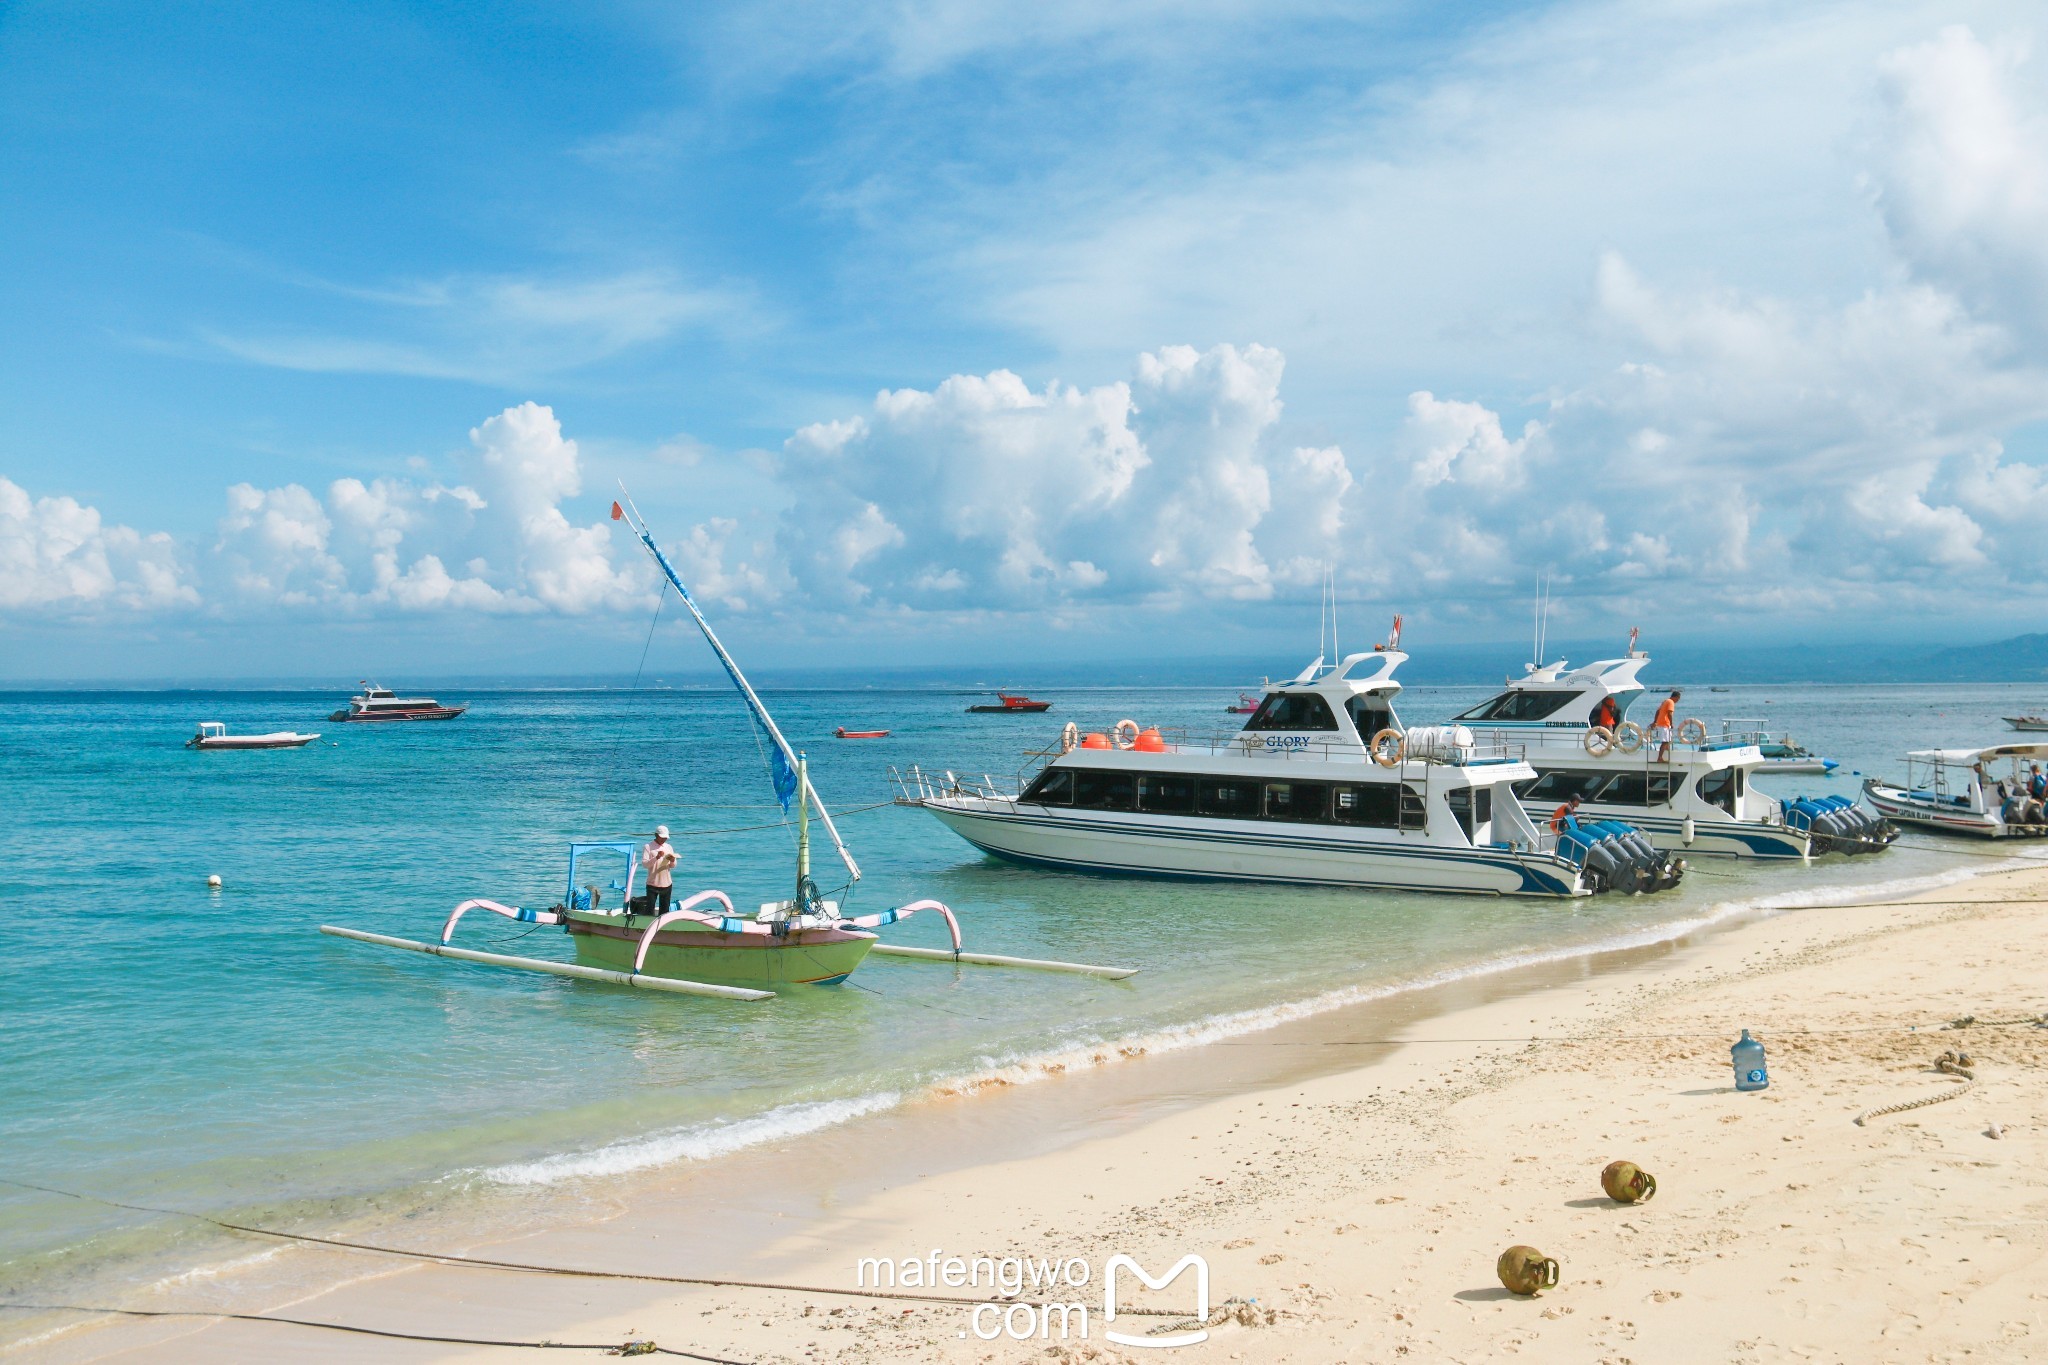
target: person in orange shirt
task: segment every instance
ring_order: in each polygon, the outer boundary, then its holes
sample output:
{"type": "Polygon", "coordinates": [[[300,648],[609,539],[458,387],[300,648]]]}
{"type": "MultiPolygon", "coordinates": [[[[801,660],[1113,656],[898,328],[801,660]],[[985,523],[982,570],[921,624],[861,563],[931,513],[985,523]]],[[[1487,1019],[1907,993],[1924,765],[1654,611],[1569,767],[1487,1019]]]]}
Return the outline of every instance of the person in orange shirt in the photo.
{"type": "Polygon", "coordinates": [[[1611,734],[1618,724],[1618,714],[1614,698],[1610,696],[1602,699],[1592,715],[1592,726],[1607,728],[1611,734]]]}
{"type": "Polygon", "coordinates": [[[1558,807],[1551,818],[1550,825],[1553,832],[1561,833],[1576,826],[1576,815],[1581,802],[1580,796],[1575,793],[1568,798],[1566,802],[1558,807]]]}
{"type": "Polygon", "coordinates": [[[1658,707],[1648,737],[1653,742],[1660,745],[1657,761],[1661,763],[1669,763],[1676,707],[1682,693],[1675,688],[1658,707]]]}

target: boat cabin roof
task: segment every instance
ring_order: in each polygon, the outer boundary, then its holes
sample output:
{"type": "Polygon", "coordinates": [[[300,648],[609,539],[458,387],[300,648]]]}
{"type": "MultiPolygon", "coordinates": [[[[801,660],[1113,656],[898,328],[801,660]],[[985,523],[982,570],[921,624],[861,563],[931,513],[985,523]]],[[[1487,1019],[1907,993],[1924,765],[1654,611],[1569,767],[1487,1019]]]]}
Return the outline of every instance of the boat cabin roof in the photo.
{"type": "Polygon", "coordinates": [[[1402,688],[1392,675],[1410,656],[1401,650],[1377,649],[1344,656],[1334,668],[1327,666],[1321,654],[1293,679],[1266,683],[1263,689],[1266,694],[1311,691],[1344,699],[1373,692],[1396,693],[1402,688]]]}
{"type": "Polygon", "coordinates": [[[1590,725],[1594,710],[1607,698],[1629,699],[1645,690],[1637,675],[1650,661],[1646,654],[1634,653],[1623,658],[1600,660],[1572,669],[1566,659],[1543,665],[1527,665],[1523,678],[1506,680],[1506,689],[1455,718],[1458,722],[1477,725],[1541,721],[1548,725],[1573,724],[1590,725]]]}
{"type": "Polygon", "coordinates": [[[2002,758],[2015,758],[2025,760],[2048,761],[2048,743],[2012,743],[1990,746],[1980,749],[1944,749],[1912,751],[1905,756],[1911,761],[1939,764],[1945,766],[1971,766],[1980,761],[2002,758]]]}

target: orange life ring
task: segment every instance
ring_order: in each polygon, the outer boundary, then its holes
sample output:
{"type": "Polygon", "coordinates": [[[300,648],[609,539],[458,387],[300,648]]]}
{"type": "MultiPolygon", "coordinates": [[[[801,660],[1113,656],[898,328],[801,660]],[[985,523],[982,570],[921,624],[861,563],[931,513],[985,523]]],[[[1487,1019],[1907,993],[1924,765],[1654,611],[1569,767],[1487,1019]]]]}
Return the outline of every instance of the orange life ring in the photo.
{"type": "Polygon", "coordinates": [[[1405,755],[1405,734],[1389,726],[1374,735],[1369,747],[1375,762],[1386,768],[1394,768],[1402,762],[1405,755]]]}
{"type": "Polygon", "coordinates": [[[1127,750],[1134,746],[1140,733],[1140,728],[1134,719],[1124,719],[1116,723],[1111,733],[1117,748],[1127,750]]]}
{"type": "Polygon", "coordinates": [[[1069,721],[1065,725],[1061,733],[1061,754],[1071,753],[1077,746],[1079,742],[1079,732],[1076,723],[1069,721]]]}

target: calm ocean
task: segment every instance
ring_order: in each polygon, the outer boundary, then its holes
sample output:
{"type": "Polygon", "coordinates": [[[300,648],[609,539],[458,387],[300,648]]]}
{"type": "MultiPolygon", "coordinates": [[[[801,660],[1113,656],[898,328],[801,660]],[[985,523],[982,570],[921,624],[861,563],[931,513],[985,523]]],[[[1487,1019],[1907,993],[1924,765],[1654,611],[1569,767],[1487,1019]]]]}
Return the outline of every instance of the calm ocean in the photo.
{"type": "MultiPolygon", "coordinates": [[[[678,888],[722,887],[742,906],[789,893],[793,840],[780,817],[737,698],[719,690],[442,692],[473,707],[454,723],[367,727],[324,723],[339,698],[298,692],[11,693],[0,707],[0,1177],[304,1228],[370,1227],[415,1213],[494,1224],[537,1199],[602,1193],[611,1178],[785,1137],[997,1070],[1028,1079],[1044,1060],[1119,1038],[1176,1047],[1411,983],[1671,935],[1769,898],[1787,905],[1992,868],[1986,844],[1898,848],[1875,858],[1766,869],[1713,859],[1676,894],[1563,903],[1104,879],[1013,869],[984,859],[921,812],[886,805],[891,763],[1015,777],[1023,749],[1052,742],[1062,721],[1235,727],[1224,689],[1058,690],[1045,717],[969,716],[958,692],[840,689],[767,695],[864,865],[855,912],[934,895],[957,908],[970,948],[1142,967],[1129,983],[872,960],[847,987],[800,990],[760,1006],[671,997],[426,959],[319,936],[324,921],[428,940],[456,900],[476,894],[537,906],[560,898],[566,841],[674,827],[686,857],[678,888]],[[195,753],[180,745],[203,718],[240,730],[321,729],[326,737],[304,751],[195,753]],[[834,741],[836,725],[892,729],[881,742],[834,741]]],[[[1851,770],[1894,772],[1906,747],[1986,744],[2007,733],[1998,717],[2043,700],[2019,686],[1757,687],[1687,694],[1695,715],[1762,716],[1845,764],[1838,779],[1777,778],[1774,790],[1855,792],[1851,770]]],[[[130,1290],[251,1248],[196,1226],[0,1185],[0,1275],[14,1295],[130,1290]]],[[[559,933],[474,916],[461,942],[566,959],[559,933]]],[[[1444,718],[1492,689],[1412,688],[1401,701],[1410,724],[1444,718]]],[[[925,916],[885,932],[894,941],[938,944],[944,926],[925,916]]]]}

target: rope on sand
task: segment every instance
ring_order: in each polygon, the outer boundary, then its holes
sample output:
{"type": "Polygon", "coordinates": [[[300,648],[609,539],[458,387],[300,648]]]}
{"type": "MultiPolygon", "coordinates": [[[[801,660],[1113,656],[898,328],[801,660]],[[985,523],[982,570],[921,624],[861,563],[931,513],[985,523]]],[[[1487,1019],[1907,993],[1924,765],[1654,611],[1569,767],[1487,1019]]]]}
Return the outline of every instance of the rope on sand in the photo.
{"type": "Polygon", "coordinates": [[[1942,1092],[1865,1111],[1854,1119],[1856,1126],[1863,1126],[1868,1119],[1888,1114],[1904,1112],[1957,1098],[1975,1088],[1978,1084],[1969,1054],[1948,1050],[1934,1064],[1935,1070],[1961,1082],[1959,1086],[1942,1092]]]}

